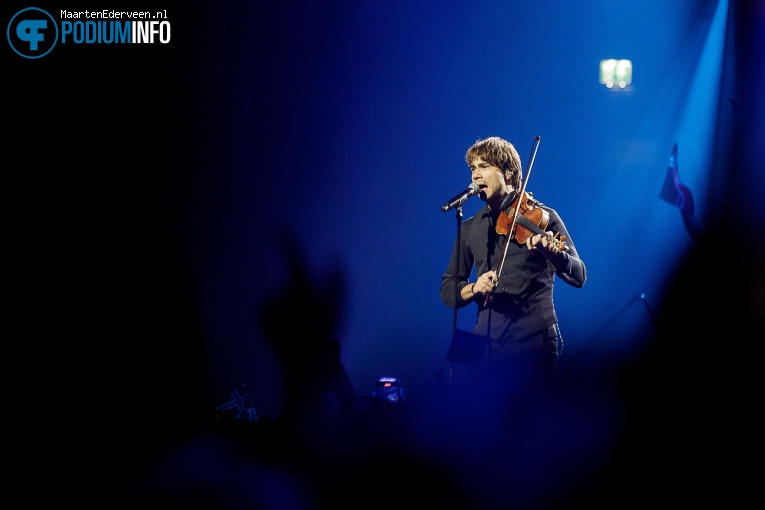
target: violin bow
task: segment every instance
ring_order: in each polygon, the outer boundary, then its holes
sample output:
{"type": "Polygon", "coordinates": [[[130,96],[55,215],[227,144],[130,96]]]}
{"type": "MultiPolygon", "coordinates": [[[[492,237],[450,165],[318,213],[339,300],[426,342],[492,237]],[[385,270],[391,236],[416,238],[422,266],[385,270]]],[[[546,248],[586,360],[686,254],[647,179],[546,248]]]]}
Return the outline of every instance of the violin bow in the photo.
{"type": "MultiPolygon", "coordinates": [[[[515,230],[518,215],[521,208],[521,203],[524,198],[527,185],[541,139],[539,135],[533,140],[525,176],[522,183],[521,189],[518,195],[518,205],[515,209],[510,228],[506,237],[501,261],[498,269],[497,270],[497,283],[498,283],[504,264],[506,257],[506,253],[510,238],[515,230]]],[[[492,291],[486,295],[484,306],[486,306],[494,292],[492,288],[492,291]]]]}

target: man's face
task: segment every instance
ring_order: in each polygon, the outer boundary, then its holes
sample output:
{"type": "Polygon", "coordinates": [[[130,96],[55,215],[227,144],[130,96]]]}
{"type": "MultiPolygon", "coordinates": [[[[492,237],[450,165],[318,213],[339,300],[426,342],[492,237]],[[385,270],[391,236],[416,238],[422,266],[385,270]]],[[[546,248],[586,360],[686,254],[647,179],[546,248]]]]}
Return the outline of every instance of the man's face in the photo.
{"type": "Polygon", "coordinates": [[[503,197],[509,190],[508,186],[505,181],[504,174],[502,170],[479,157],[474,160],[470,166],[472,181],[480,187],[479,195],[482,200],[489,201],[503,197]]]}

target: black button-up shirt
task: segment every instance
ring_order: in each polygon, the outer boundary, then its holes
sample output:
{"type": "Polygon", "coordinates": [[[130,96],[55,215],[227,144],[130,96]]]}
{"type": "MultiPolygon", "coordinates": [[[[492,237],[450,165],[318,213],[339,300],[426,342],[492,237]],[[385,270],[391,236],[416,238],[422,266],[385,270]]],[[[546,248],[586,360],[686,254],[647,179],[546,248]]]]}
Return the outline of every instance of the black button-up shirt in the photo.
{"type": "MultiPolygon", "coordinates": [[[[480,295],[474,300],[478,306],[477,320],[473,333],[488,336],[495,340],[520,339],[558,322],[553,301],[555,275],[568,284],[580,289],[586,281],[586,268],[579,256],[563,221],[555,210],[539,203],[540,207],[549,214],[549,222],[545,229],[559,234],[568,250],[549,255],[549,259],[538,250],[532,250],[512,239],[507,244],[507,250],[494,294],[484,307],[485,297],[480,295]]],[[[492,269],[499,269],[498,263],[502,255],[506,237],[497,233],[495,227],[499,212],[492,212],[487,206],[462,223],[459,247],[456,242],[448,266],[443,276],[440,291],[440,298],[447,306],[454,307],[455,285],[457,285],[457,307],[462,308],[470,302],[459,298],[459,291],[466,286],[474,265],[478,276],[492,269]]],[[[503,204],[503,211],[514,199],[509,195],[503,204]]]]}

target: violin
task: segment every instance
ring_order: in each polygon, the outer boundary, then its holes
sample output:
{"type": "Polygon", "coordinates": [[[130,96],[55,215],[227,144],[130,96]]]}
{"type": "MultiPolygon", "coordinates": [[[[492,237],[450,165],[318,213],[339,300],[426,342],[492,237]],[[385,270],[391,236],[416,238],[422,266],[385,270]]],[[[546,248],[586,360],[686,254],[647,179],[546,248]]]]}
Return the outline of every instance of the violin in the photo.
{"type": "Polygon", "coordinates": [[[534,199],[532,193],[523,191],[507,209],[501,211],[496,221],[495,230],[499,235],[507,235],[510,231],[512,236],[519,244],[523,244],[534,235],[543,235],[551,245],[550,250],[555,253],[569,250],[564,241],[565,237],[558,234],[550,235],[545,230],[549,223],[549,213],[541,207],[541,203],[534,199]]]}

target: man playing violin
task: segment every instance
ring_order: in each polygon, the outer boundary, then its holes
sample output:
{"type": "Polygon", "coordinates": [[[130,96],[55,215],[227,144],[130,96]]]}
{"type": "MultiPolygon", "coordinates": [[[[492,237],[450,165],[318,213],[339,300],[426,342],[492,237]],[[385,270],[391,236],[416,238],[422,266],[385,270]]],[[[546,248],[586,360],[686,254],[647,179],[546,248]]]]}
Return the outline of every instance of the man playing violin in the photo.
{"type": "Polygon", "coordinates": [[[576,288],[582,288],[587,277],[585,264],[579,256],[563,221],[555,210],[533,199],[531,193],[526,193],[521,181],[522,173],[520,157],[512,143],[498,137],[490,137],[476,142],[467,150],[465,158],[471,172],[472,182],[480,187],[479,196],[486,206],[461,224],[460,245],[455,244],[440,289],[440,298],[448,307],[462,308],[473,302],[477,304],[477,317],[472,333],[482,338],[486,346],[473,372],[496,377],[491,381],[502,384],[514,384],[529,375],[535,381],[551,381],[563,345],[553,300],[553,290],[555,277],[576,288]],[[477,279],[472,282],[468,281],[474,268],[477,279]]]}

